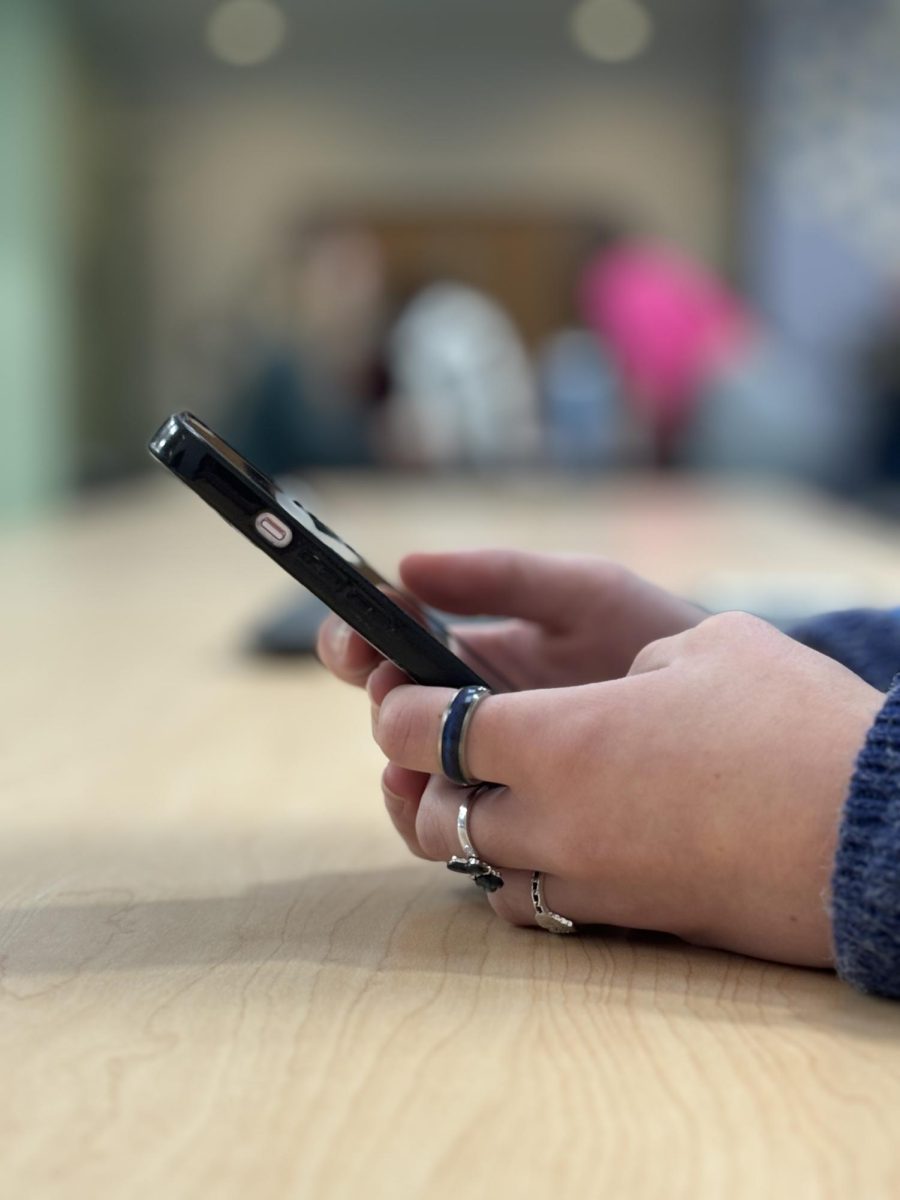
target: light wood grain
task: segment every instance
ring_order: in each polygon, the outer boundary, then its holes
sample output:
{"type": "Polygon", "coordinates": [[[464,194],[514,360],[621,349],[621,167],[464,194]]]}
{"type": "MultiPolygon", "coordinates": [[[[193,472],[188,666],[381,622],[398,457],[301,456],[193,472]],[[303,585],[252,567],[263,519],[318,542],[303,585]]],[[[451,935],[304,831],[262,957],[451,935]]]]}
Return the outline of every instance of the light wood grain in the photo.
{"type": "MultiPolygon", "coordinates": [[[[185,492],[163,482],[3,539],[2,837],[0,841],[0,1141],[5,1195],[30,1198],[447,1197],[895,1197],[900,1194],[900,1007],[860,997],[826,974],[798,971],[651,938],[615,936],[562,940],[503,926],[447,871],[408,859],[389,832],[378,794],[379,756],[368,740],[366,698],[333,682],[314,664],[260,665],[237,651],[244,625],[285,588],[273,568],[185,492]]],[[[689,591],[713,570],[845,572],[879,601],[900,596],[896,530],[798,495],[695,483],[565,484],[550,480],[396,483],[359,479],[321,481],[324,515],[387,569],[405,548],[491,542],[590,550],[622,557],[667,585],[689,591]]]]}

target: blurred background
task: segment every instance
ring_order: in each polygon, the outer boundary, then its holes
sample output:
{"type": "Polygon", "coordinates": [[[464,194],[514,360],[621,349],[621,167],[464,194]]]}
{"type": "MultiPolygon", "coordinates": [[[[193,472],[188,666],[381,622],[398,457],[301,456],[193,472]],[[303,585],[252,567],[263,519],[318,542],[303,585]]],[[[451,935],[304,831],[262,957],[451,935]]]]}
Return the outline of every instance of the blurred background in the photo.
{"type": "Polygon", "coordinates": [[[145,441],[168,412],[189,406],[273,473],[326,465],[478,471],[524,466],[587,473],[638,470],[744,472],[792,478],[894,509],[900,484],[900,1],[888,0],[476,0],[0,0],[0,398],[0,512],[10,518],[149,470],[145,441]]]}

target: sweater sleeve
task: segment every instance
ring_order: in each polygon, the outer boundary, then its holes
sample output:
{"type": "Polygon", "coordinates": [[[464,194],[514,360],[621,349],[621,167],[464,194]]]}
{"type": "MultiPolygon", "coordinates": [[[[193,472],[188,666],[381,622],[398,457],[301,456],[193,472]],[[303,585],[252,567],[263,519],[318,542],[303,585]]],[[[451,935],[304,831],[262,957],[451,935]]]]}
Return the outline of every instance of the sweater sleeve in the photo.
{"type": "Polygon", "coordinates": [[[900,1000],[900,678],[898,674],[859,756],[842,818],[832,883],[832,916],[837,968],[842,977],[861,990],[900,1000]]]}
{"type": "Polygon", "coordinates": [[[893,678],[900,670],[900,610],[853,609],[848,611],[829,613],[809,619],[787,631],[795,639],[843,664],[879,690],[887,691],[893,678]]]}
{"type": "Polygon", "coordinates": [[[843,978],[863,991],[900,999],[900,673],[900,610],[857,609],[818,616],[789,631],[796,639],[840,662],[878,689],[889,693],[859,755],[842,817],[832,882],[832,917],[837,969],[843,978]]]}

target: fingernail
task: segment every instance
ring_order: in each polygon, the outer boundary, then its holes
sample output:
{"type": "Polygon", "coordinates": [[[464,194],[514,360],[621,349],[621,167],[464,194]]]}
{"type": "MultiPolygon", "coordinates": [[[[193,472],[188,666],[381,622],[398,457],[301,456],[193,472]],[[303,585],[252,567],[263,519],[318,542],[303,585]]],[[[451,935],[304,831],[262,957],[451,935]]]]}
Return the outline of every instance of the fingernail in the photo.
{"type": "Polygon", "coordinates": [[[378,667],[371,671],[366,681],[366,690],[371,702],[373,716],[377,714],[380,706],[376,702],[373,695],[373,683],[380,668],[378,667]]]}
{"type": "Polygon", "coordinates": [[[384,801],[386,806],[395,810],[401,809],[405,807],[407,802],[404,798],[397,795],[383,786],[382,789],[384,801]]]}

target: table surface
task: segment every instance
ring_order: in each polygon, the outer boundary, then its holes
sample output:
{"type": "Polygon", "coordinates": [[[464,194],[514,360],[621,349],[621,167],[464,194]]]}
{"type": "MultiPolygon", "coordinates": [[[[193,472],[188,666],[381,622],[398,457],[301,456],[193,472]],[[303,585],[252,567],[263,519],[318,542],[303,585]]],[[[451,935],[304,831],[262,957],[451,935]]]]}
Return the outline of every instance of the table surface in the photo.
{"type": "MultiPolygon", "coordinates": [[[[0,898],[0,1146],[4,1176],[16,1198],[343,1197],[716,1197],[895,1197],[900,1194],[900,1007],[856,995],[833,977],[626,933],[563,940],[497,923],[472,890],[437,866],[408,859],[383,819],[365,697],[332,681],[314,662],[256,662],[239,651],[246,626],[292,586],[185,491],[161,480],[3,537],[0,898]]],[[[490,543],[594,551],[621,558],[665,584],[688,592],[789,577],[823,600],[843,591],[879,602],[900,597],[897,529],[798,493],[709,482],[391,479],[322,477],[320,514],[388,570],[403,549],[490,543]]]]}

